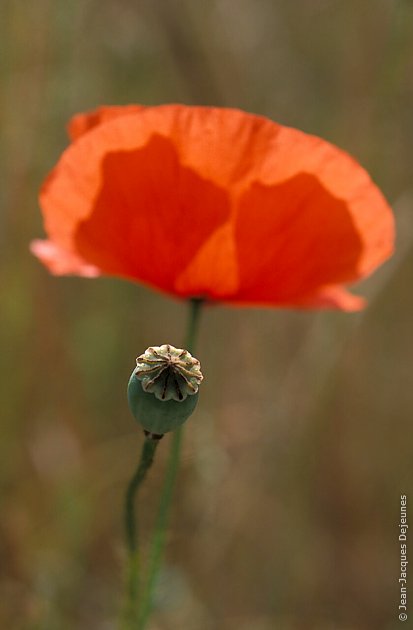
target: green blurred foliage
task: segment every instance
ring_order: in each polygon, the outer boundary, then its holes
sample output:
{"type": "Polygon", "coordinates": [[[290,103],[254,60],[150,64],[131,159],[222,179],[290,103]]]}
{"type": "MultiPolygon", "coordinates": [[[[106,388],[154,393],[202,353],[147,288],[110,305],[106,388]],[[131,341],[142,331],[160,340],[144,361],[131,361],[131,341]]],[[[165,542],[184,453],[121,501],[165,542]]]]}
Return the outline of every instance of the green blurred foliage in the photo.
{"type": "MultiPolygon", "coordinates": [[[[367,311],[356,314],[208,308],[204,314],[198,352],[206,376],[198,411],[189,424],[152,630],[391,630],[398,627],[398,531],[400,494],[410,492],[412,474],[413,254],[412,178],[413,114],[413,4],[407,0],[209,0],[71,0],[3,0],[0,6],[2,167],[0,234],[1,498],[0,627],[14,630],[117,629],[123,577],[122,504],[124,489],[137,461],[142,437],[127,409],[125,387],[136,356],[150,344],[181,343],[186,317],[185,305],[125,282],[109,279],[52,278],[28,252],[29,241],[43,233],[36,195],[43,178],[67,144],[64,127],[71,114],[103,104],[176,102],[238,106],[324,137],[348,150],[366,166],[394,206],[398,224],[398,249],[392,261],[359,288],[371,300],[367,311]]],[[[141,536],[147,546],[168,447],[167,436],[141,498],[141,536]]]]}

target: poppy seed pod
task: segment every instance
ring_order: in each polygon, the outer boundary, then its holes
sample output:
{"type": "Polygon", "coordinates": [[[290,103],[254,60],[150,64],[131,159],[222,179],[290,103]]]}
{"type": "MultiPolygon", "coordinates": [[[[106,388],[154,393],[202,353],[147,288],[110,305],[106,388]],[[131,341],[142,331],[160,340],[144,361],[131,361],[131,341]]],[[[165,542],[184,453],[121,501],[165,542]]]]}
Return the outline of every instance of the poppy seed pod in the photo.
{"type": "Polygon", "coordinates": [[[158,436],[175,429],[186,421],[193,412],[197,404],[199,393],[199,385],[203,379],[199,361],[195,358],[185,349],[179,349],[169,344],[150,347],[135,360],[137,364],[131,375],[128,386],[128,401],[131,412],[135,418],[143,427],[145,431],[158,436]]]}

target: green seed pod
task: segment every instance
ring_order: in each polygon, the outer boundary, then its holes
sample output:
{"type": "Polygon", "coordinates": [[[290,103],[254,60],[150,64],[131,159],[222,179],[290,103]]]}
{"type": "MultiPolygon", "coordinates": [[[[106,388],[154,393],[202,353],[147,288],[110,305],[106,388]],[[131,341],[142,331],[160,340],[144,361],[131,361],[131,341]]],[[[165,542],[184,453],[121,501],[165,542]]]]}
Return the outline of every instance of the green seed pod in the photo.
{"type": "Polygon", "coordinates": [[[176,348],[168,343],[161,346],[150,347],[136,359],[137,366],[132,373],[128,386],[128,401],[131,411],[135,418],[149,434],[161,435],[173,430],[185,422],[193,412],[197,404],[199,393],[199,385],[203,378],[200,368],[200,363],[186,350],[176,348]]]}

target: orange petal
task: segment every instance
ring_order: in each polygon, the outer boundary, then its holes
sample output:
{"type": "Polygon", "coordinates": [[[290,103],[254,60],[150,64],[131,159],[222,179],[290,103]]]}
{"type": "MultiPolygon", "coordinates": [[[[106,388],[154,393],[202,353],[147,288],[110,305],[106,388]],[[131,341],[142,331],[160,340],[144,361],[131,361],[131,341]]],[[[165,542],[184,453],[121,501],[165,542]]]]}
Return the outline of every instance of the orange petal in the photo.
{"type": "Polygon", "coordinates": [[[303,306],[322,308],[337,308],[344,311],[351,312],[362,310],[366,305],[366,300],[359,296],[353,295],[341,287],[333,285],[321,288],[314,296],[308,298],[307,302],[303,302],[303,306]]]}
{"type": "Polygon", "coordinates": [[[131,149],[143,146],[154,133],[166,137],[174,144],[184,164],[192,168],[219,186],[228,187],[234,192],[240,187],[244,189],[258,173],[257,166],[265,160],[267,152],[274,150],[281,127],[276,123],[265,118],[234,109],[206,107],[190,107],[182,105],[165,105],[154,107],[146,107],[138,105],[132,105],[121,107],[103,107],[91,112],[73,117],[68,130],[77,139],[86,131],[94,130],[93,143],[106,144],[108,151],[115,144],[120,148],[131,149]]]}
{"type": "Polygon", "coordinates": [[[90,112],[75,114],[70,120],[67,126],[68,133],[71,140],[75,140],[90,130],[104,122],[120,117],[124,117],[125,115],[132,114],[142,111],[145,107],[141,105],[128,105],[124,106],[102,106],[90,112]]]}
{"type": "MultiPolygon", "coordinates": [[[[78,223],[85,220],[92,213],[94,200],[99,196],[105,174],[102,164],[108,155],[114,153],[138,151],[146,146],[154,135],[163,137],[175,152],[175,179],[169,177],[170,188],[166,190],[166,180],[163,184],[162,153],[150,152],[139,168],[147,168],[158,177],[164,196],[163,205],[176,196],[176,182],[180,179],[179,170],[184,167],[190,169],[201,179],[223,189],[228,197],[234,197],[238,187],[244,188],[254,161],[263,158],[268,134],[276,133],[279,126],[269,120],[234,110],[169,105],[149,108],[134,106],[124,108],[104,108],[94,113],[75,116],[73,127],[77,139],[63,154],[59,162],[47,179],[41,190],[40,201],[44,217],[46,231],[52,240],[68,251],[75,247],[73,239],[78,223]],[[155,161],[148,165],[148,159],[155,161]]],[[[128,171],[128,178],[122,178],[122,188],[117,195],[121,198],[131,190],[136,194],[136,178],[141,182],[145,175],[128,171]]],[[[205,215],[202,219],[203,224],[209,223],[211,234],[222,221],[214,222],[215,210],[211,207],[205,209],[205,215]]],[[[113,199],[112,212],[116,213],[121,199],[113,199]]],[[[112,181],[111,190],[116,192],[117,183],[112,181]]],[[[176,222],[180,220],[179,214],[171,220],[176,222]]],[[[197,231],[196,222],[190,230],[197,231]]],[[[196,205],[205,206],[201,201],[196,205]]],[[[199,192],[195,189],[190,195],[199,192]]]]}
{"type": "Polygon", "coordinates": [[[366,305],[366,300],[359,296],[352,294],[342,287],[334,285],[319,288],[313,295],[303,296],[300,300],[296,300],[291,304],[285,304],[286,307],[291,306],[302,308],[332,309],[338,309],[349,312],[354,312],[364,309],[366,305]]]}
{"type": "Polygon", "coordinates": [[[323,300],[342,308],[350,304],[341,286],[368,274],[392,253],[394,238],[393,217],[387,204],[364,170],[346,154],[323,140],[238,110],[167,105],[156,107],[131,106],[119,108],[103,108],[74,118],[69,126],[75,141],[65,152],[42,188],[41,199],[46,231],[55,245],[105,273],[118,275],[144,282],[177,295],[203,295],[227,301],[263,304],[307,304],[310,299],[323,300]]]}
{"type": "Polygon", "coordinates": [[[272,150],[268,150],[263,161],[256,165],[256,181],[270,186],[287,181],[299,174],[312,174],[326,191],[346,204],[352,221],[360,239],[361,246],[356,277],[365,277],[393,253],[395,234],[393,213],[381,193],[371,180],[367,172],[348,154],[320,138],[286,127],[280,127],[272,150]]]}
{"type": "MultiPolygon", "coordinates": [[[[334,196],[322,186],[319,180],[313,175],[303,173],[295,176],[289,180],[276,186],[266,186],[256,183],[241,197],[238,209],[235,234],[240,275],[240,288],[236,299],[255,301],[259,303],[298,303],[301,297],[312,295],[326,285],[350,283],[362,277],[361,263],[366,255],[366,251],[362,233],[356,223],[348,203],[334,196]]],[[[383,247],[379,253],[369,251],[370,258],[377,256],[376,260],[387,257],[391,239],[387,233],[387,247],[383,247]]],[[[379,207],[378,220],[382,220],[379,207]]]]}
{"type": "Polygon", "coordinates": [[[99,187],[92,178],[88,180],[88,169],[82,164],[78,170],[72,160],[56,171],[42,193],[42,203],[45,211],[49,233],[65,250],[77,252],[83,260],[107,273],[142,281],[174,293],[176,278],[188,265],[203,244],[217,228],[226,221],[229,215],[229,205],[225,192],[188,168],[181,166],[174,146],[165,138],[155,136],[140,150],[105,152],[99,164],[99,187]]]}
{"type": "Polygon", "coordinates": [[[212,300],[226,299],[237,292],[239,285],[239,278],[233,230],[233,225],[228,223],[217,229],[198,251],[187,267],[177,278],[175,285],[176,292],[183,296],[200,296],[212,300]]]}
{"type": "Polygon", "coordinates": [[[52,242],[47,240],[33,240],[30,245],[30,249],[33,254],[40,259],[43,264],[47,267],[52,274],[59,275],[75,274],[80,276],[93,278],[99,276],[102,272],[96,267],[86,263],[78,256],[71,252],[67,252],[52,242]]]}
{"type": "Polygon", "coordinates": [[[299,296],[283,301],[262,301],[252,298],[240,298],[237,296],[228,300],[228,304],[239,306],[257,307],[264,308],[269,307],[274,308],[274,307],[290,309],[337,309],[349,312],[355,312],[364,309],[366,305],[366,299],[348,292],[345,288],[337,285],[332,285],[319,288],[311,294],[299,296]]]}

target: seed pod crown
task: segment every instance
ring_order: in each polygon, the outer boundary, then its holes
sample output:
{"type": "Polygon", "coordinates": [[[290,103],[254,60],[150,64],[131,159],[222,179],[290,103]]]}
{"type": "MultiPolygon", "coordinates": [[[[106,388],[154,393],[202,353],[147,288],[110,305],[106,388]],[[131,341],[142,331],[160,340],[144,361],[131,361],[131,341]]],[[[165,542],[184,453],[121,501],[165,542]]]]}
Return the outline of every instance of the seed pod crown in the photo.
{"type": "Polygon", "coordinates": [[[177,348],[169,344],[149,347],[136,361],[136,366],[131,375],[128,386],[128,400],[131,411],[135,418],[143,427],[146,432],[158,437],[175,429],[186,421],[194,411],[199,397],[199,385],[203,379],[199,361],[186,350],[177,348]]]}
{"type": "Polygon", "coordinates": [[[149,393],[153,393],[158,400],[166,401],[171,399],[181,402],[189,396],[196,394],[203,377],[200,368],[200,362],[186,350],[177,348],[169,344],[150,347],[141,355],[137,359],[136,376],[141,382],[143,390],[149,393]]]}

